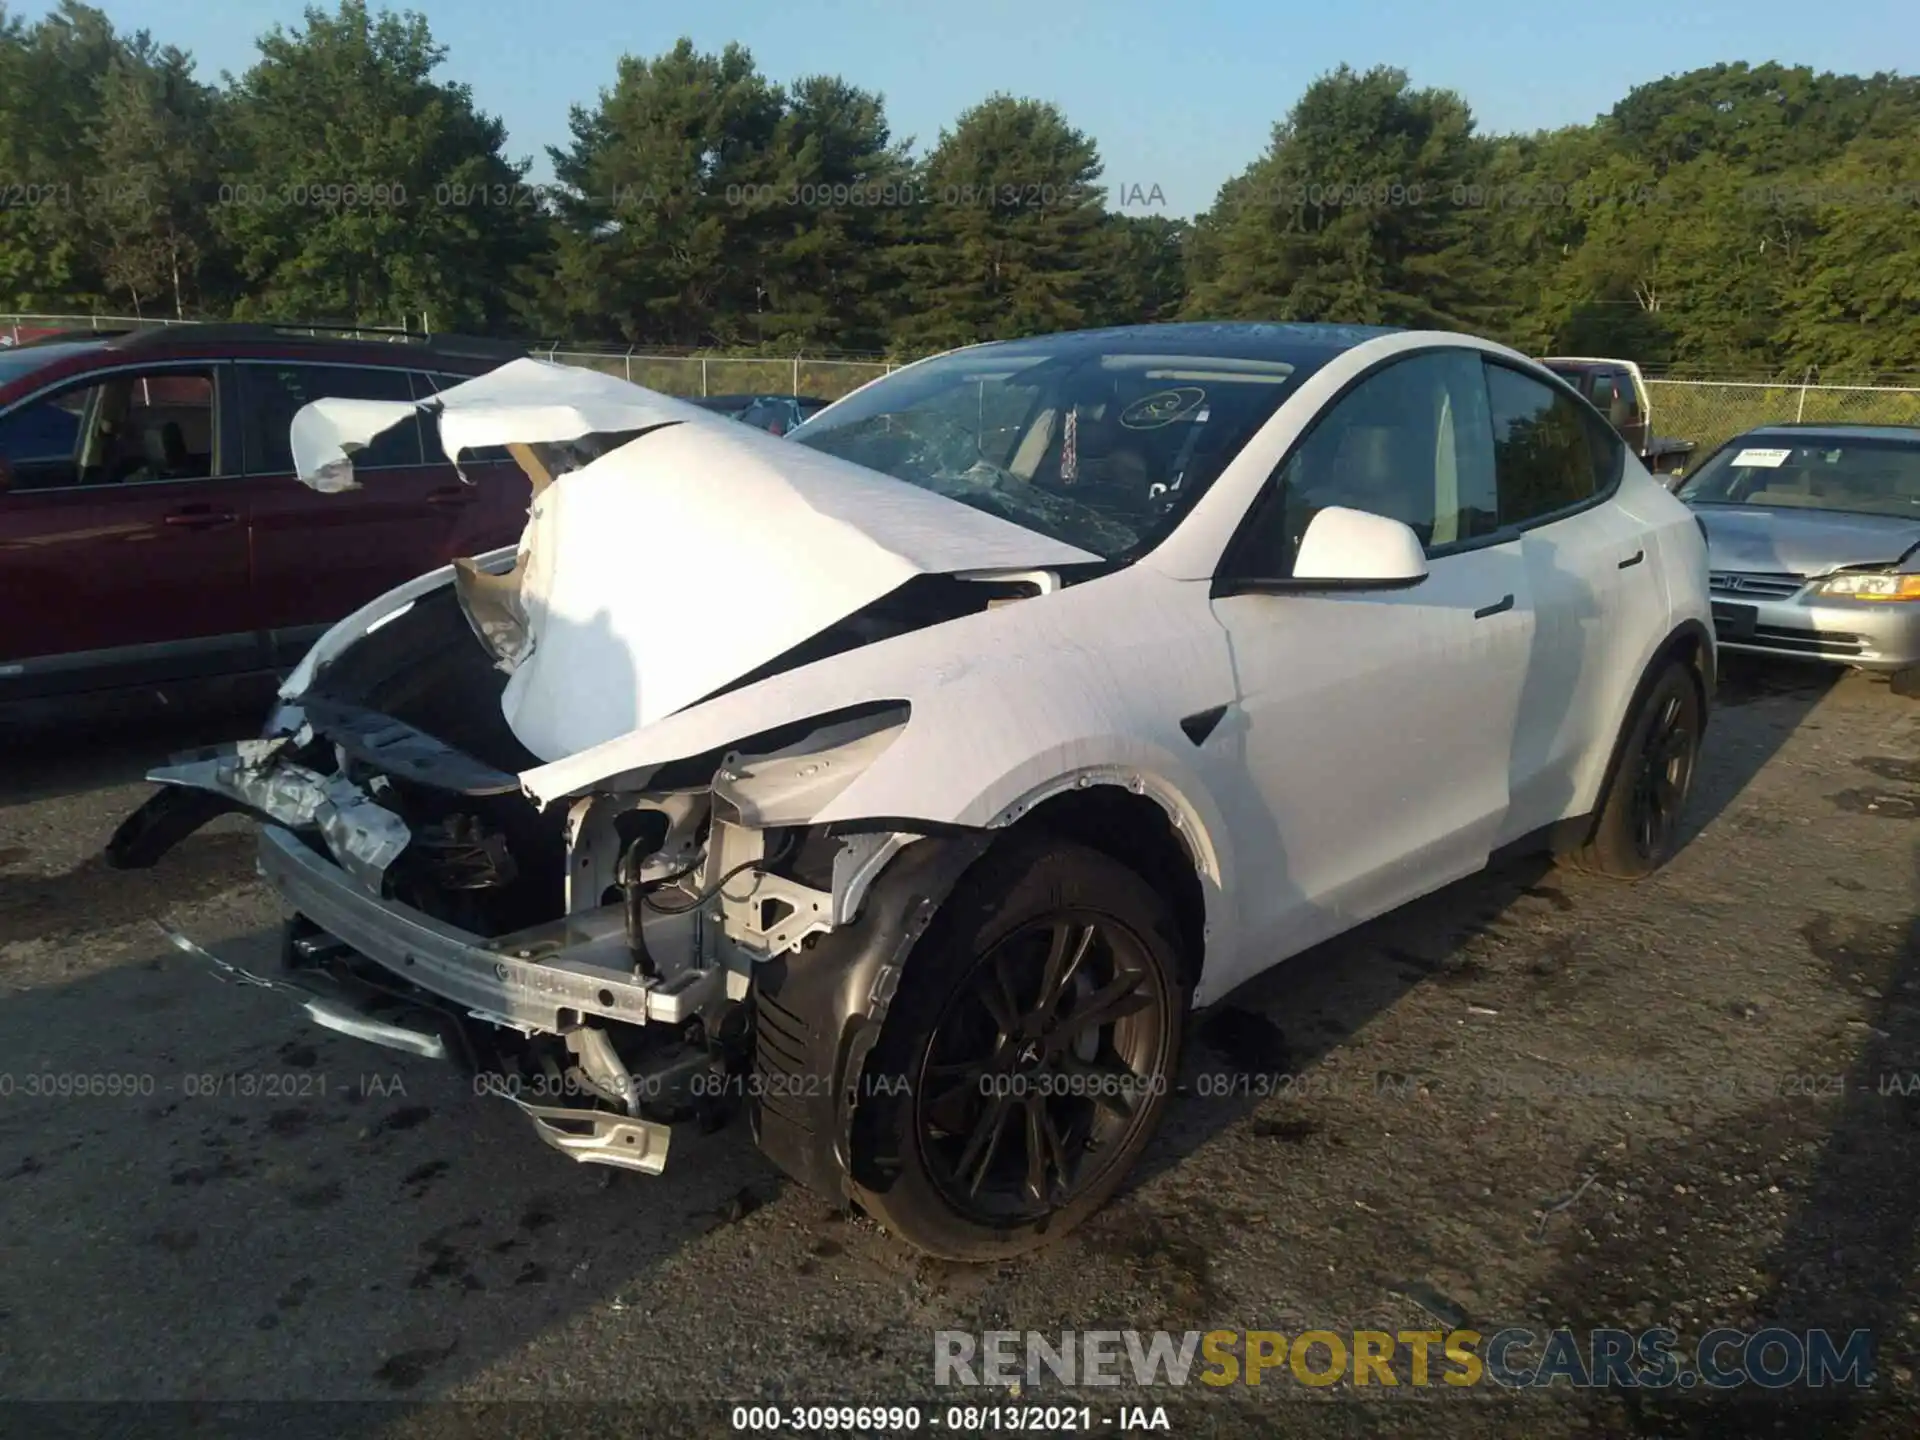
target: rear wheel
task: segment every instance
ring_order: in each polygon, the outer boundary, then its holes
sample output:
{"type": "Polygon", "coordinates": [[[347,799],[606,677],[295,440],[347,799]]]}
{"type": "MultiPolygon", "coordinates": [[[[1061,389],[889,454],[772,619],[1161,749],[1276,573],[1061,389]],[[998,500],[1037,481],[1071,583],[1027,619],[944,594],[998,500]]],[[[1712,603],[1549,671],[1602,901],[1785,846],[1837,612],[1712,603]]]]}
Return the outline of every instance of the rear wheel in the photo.
{"type": "Polygon", "coordinates": [[[855,1130],[854,1176],[860,1203],[891,1232],[920,1249],[954,1260],[984,1260],[1017,1253],[1063,1234],[1106,1200],[1121,1183],[1158,1125],[1177,1066],[1188,1003],[1173,919],[1164,901],[1139,876],[1096,850],[1045,837],[1012,843],[968,873],[909,960],[870,1067],[855,1130]]]}
{"type": "Polygon", "coordinates": [[[1675,661],[1660,673],[1632,717],[1627,738],[1589,841],[1570,857],[1577,865],[1619,878],[1640,879],[1662,867],[1678,847],[1681,818],[1696,768],[1703,727],[1703,709],[1697,684],[1687,667],[1675,661]]]}

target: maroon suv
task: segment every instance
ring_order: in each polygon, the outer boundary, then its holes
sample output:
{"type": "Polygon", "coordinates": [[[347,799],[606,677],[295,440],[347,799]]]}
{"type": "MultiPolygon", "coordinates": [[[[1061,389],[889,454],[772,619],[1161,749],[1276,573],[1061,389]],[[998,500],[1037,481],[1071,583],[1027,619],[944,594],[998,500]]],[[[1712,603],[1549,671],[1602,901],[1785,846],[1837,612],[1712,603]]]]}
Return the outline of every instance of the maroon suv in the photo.
{"type": "Polygon", "coordinates": [[[425,421],[385,435],[354,464],[363,489],[320,494],[295,479],[288,438],[294,412],[315,397],[416,400],[493,368],[521,351],[481,341],[322,339],[263,326],[211,325],[55,338],[0,350],[0,703],[291,666],[326,626],[398,583],[461,557],[514,543],[525,521],[526,479],[503,453],[467,465],[464,484],[425,421]]]}

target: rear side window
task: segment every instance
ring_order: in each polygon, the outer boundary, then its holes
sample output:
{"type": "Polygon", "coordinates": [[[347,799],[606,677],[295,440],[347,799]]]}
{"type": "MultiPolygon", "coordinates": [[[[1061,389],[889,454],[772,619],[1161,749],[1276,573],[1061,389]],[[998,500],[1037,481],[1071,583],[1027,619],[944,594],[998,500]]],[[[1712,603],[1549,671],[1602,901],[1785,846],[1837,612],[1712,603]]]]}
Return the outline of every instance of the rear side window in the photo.
{"type": "Polygon", "coordinates": [[[1489,363],[1485,365],[1501,525],[1520,525],[1580,506],[1612,485],[1619,476],[1623,452],[1620,440],[1589,409],[1560,390],[1503,365],[1489,363]]]}
{"type": "MultiPolygon", "coordinates": [[[[321,398],[337,398],[410,402],[414,399],[405,370],[343,366],[268,363],[240,365],[246,389],[246,442],[249,470],[254,473],[290,473],[293,469],[289,432],[294,415],[306,404],[321,398]]],[[[422,461],[420,428],[416,418],[378,436],[367,450],[352,456],[357,469],[420,465],[422,461]]]]}

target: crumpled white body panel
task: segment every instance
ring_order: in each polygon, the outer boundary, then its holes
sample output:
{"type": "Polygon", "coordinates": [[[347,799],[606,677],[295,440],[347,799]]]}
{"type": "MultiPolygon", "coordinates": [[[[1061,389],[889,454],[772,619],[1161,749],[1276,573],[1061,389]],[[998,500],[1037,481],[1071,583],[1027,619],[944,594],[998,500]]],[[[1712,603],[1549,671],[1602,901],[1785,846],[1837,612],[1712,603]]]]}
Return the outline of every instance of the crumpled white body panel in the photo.
{"type": "MultiPolygon", "coordinates": [[[[1042,569],[1099,557],[941,496],[597,372],[524,359],[437,396],[441,441],[450,454],[487,445],[565,440],[592,433],[660,426],[539,490],[520,546],[524,569],[520,594],[533,644],[512,673],[502,703],[508,725],[533,754],[554,761],[652,724],[772,660],[919,574],[1042,569]]],[[[301,477],[340,489],[353,449],[415,412],[412,405],[321,399],[301,409],[292,428],[301,477]]]]}
{"type": "Polygon", "coordinates": [[[522,358],[417,403],[323,398],[297,411],[289,431],[297,476],[315,489],[330,492],[355,488],[350,455],[380,434],[424,409],[435,416],[443,449],[458,462],[463,455],[484,447],[566,441],[590,434],[638,430],[679,421],[711,426],[730,422],[702,408],[594,370],[522,358]]]}
{"type": "Polygon", "coordinates": [[[1097,559],[1090,554],[858,466],[729,421],[725,427],[676,425],[650,433],[544,488],[535,499],[524,546],[527,568],[521,591],[535,643],[508,683],[502,706],[515,735],[542,759],[558,759],[654,723],[780,655],[918,574],[1043,567],[1097,559]]]}

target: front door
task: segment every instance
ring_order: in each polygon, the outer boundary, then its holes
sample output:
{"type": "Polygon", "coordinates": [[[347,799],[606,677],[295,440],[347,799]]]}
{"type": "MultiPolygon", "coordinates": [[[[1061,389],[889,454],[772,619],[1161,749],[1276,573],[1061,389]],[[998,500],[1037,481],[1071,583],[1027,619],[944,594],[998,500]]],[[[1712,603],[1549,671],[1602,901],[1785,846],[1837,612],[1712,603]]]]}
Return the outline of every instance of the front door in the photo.
{"type": "Polygon", "coordinates": [[[0,694],[22,697],[244,669],[259,663],[249,581],[248,502],[226,422],[232,399],[228,366],[204,363],[129,366],[77,380],[22,402],[0,419],[0,456],[21,453],[0,507],[0,694]]]}
{"type": "Polygon", "coordinates": [[[1446,349],[1405,357],[1374,373],[1336,402],[1284,461],[1228,557],[1217,591],[1231,591],[1239,581],[1273,581],[1266,593],[1217,593],[1213,611],[1230,638],[1248,780],[1260,803],[1243,811],[1241,904],[1248,972],[1483,867],[1507,818],[1509,768],[1536,618],[1519,538],[1497,528],[1485,387],[1477,354],[1446,349]],[[1313,513],[1332,504],[1365,510],[1408,522],[1428,549],[1429,575],[1405,589],[1288,591],[1293,556],[1313,513]]]}

